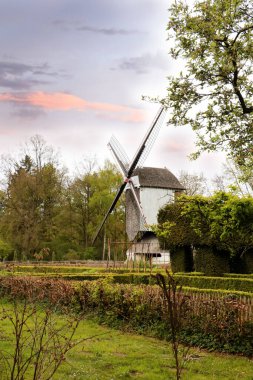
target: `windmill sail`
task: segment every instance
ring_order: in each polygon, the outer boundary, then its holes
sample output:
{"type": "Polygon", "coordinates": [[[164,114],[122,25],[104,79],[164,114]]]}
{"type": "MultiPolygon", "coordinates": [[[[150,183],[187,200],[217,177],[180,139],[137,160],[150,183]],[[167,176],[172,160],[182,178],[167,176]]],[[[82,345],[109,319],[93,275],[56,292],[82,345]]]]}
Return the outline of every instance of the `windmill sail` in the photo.
{"type": "Polygon", "coordinates": [[[124,176],[126,176],[130,161],[126,153],[123,148],[118,141],[114,136],[112,136],[108,144],[108,145],[112,152],[122,171],[124,176]]]}
{"type": "Polygon", "coordinates": [[[145,144],[145,148],[142,153],[139,160],[138,165],[138,167],[142,167],[150,152],[158,135],[164,120],[166,113],[165,107],[161,107],[156,117],[153,122],[154,126],[151,131],[145,144]]]}
{"type": "MultiPolygon", "coordinates": [[[[115,207],[119,199],[131,177],[140,160],[144,161],[143,160],[144,154],[146,158],[153,144],[155,136],[156,136],[159,130],[165,115],[165,108],[162,106],[159,110],[136,153],[131,163],[130,164],[127,156],[123,149],[115,138],[108,143],[125,176],[125,180],[120,187],[110,207],[104,217],[102,222],[99,227],[93,239],[93,245],[96,240],[108,217],[115,207]]],[[[137,198],[135,198],[138,203],[138,207],[142,210],[141,206],[137,198]]],[[[144,213],[141,211],[141,215],[144,213]]]]}

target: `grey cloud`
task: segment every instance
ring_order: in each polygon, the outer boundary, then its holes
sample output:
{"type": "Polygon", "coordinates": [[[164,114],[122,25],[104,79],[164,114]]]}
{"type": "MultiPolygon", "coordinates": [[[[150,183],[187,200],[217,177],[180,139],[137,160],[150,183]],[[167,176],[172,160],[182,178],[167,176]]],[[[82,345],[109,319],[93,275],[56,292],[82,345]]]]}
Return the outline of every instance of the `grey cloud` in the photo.
{"type": "Polygon", "coordinates": [[[53,21],[54,26],[59,26],[65,30],[73,29],[82,32],[88,32],[105,35],[111,36],[116,35],[129,35],[141,33],[140,31],[120,28],[121,29],[111,27],[109,28],[101,28],[89,25],[81,25],[77,26],[78,22],[70,22],[63,20],[57,20],[53,21]]]}
{"type": "Polygon", "coordinates": [[[34,107],[27,108],[29,107],[19,108],[10,114],[13,116],[21,119],[30,120],[34,120],[46,114],[41,108],[33,106],[34,107]]]}
{"type": "Polygon", "coordinates": [[[77,28],[78,31],[84,31],[96,33],[106,35],[111,35],[109,36],[116,35],[127,35],[139,33],[137,30],[115,29],[117,28],[99,28],[86,25],[82,26],[77,28]]]}
{"type": "Polygon", "coordinates": [[[14,90],[26,90],[38,85],[42,85],[49,84],[49,81],[38,78],[34,78],[34,76],[49,76],[47,77],[58,75],[50,71],[48,64],[34,65],[30,65],[16,62],[8,61],[0,61],[0,87],[7,88],[14,90]]]}
{"type": "Polygon", "coordinates": [[[16,77],[14,78],[10,78],[2,77],[0,74],[0,87],[9,88],[13,90],[27,90],[36,85],[44,85],[49,83],[50,82],[37,80],[31,79],[20,79],[16,77]]]}
{"type": "Polygon", "coordinates": [[[149,53],[136,57],[125,58],[121,60],[118,64],[117,68],[121,70],[127,70],[134,71],[138,74],[145,74],[149,72],[154,69],[162,70],[166,71],[169,67],[169,59],[166,54],[165,54],[161,52],[157,52],[156,54],[149,54],[149,53]]]}

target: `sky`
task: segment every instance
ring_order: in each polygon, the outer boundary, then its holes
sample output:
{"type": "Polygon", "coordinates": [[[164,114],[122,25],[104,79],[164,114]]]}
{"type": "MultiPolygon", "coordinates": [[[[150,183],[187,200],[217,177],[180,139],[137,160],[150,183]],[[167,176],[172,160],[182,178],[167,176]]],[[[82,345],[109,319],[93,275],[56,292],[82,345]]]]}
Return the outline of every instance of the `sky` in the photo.
{"type": "MultiPolygon", "coordinates": [[[[21,0],[0,0],[0,47],[0,155],[15,154],[25,142],[35,135],[40,135],[59,152],[64,165],[72,172],[86,158],[95,156],[101,166],[105,159],[113,159],[107,147],[111,135],[115,135],[131,158],[134,154],[153,119],[160,105],[141,100],[143,96],[162,97],[166,95],[167,77],[178,72],[178,63],[171,60],[168,54],[167,27],[169,0],[21,0]]],[[[176,174],[181,170],[198,173],[202,172],[209,178],[221,173],[224,158],[223,154],[204,154],[195,163],[187,158],[194,150],[194,133],[187,127],[181,128],[164,124],[144,166],[166,167],[176,174]]]]}

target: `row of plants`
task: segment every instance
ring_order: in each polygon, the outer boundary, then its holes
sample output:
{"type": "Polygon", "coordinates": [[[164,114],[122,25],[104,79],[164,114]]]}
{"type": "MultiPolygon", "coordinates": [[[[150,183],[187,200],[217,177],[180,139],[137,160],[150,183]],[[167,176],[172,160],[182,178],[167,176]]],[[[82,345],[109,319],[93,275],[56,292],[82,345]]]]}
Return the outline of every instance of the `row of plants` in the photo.
{"type": "Polygon", "coordinates": [[[104,272],[106,269],[103,267],[94,267],[76,266],[54,265],[24,265],[8,264],[6,265],[1,265],[0,269],[3,270],[11,272],[30,273],[65,273],[75,274],[78,273],[97,273],[104,272]]]}
{"type": "MultiPolygon", "coordinates": [[[[170,325],[168,321],[168,312],[162,291],[158,286],[142,285],[135,286],[128,284],[113,284],[105,280],[95,281],[86,281],[79,283],[74,283],[62,280],[56,280],[45,278],[23,277],[0,277],[0,290],[1,296],[10,295],[19,299],[26,298],[61,306],[68,310],[81,311],[87,315],[92,315],[111,326],[129,329],[154,335],[161,338],[170,339],[171,335],[170,325]]],[[[239,353],[249,356],[253,356],[253,324],[251,319],[241,319],[241,313],[245,306],[239,297],[225,296],[201,298],[201,302],[189,291],[185,293],[183,303],[181,302],[181,315],[183,315],[180,331],[180,342],[201,347],[211,350],[216,350],[233,353],[239,353]]]]}
{"type": "Polygon", "coordinates": [[[154,227],[156,233],[160,240],[161,246],[171,251],[171,264],[173,272],[191,272],[194,270],[198,272],[203,272],[208,275],[221,275],[228,272],[237,273],[253,273],[253,201],[252,197],[248,197],[240,198],[232,193],[218,192],[211,197],[183,195],[177,198],[176,202],[167,205],[159,211],[158,218],[158,226],[154,227]]]}
{"type": "MultiPolygon", "coordinates": [[[[236,278],[245,278],[252,279],[253,277],[253,273],[251,274],[247,274],[229,273],[225,273],[224,272],[223,277],[236,278]]],[[[186,272],[188,273],[182,272],[178,272],[175,274],[180,275],[184,275],[197,277],[200,276],[204,276],[204,273],[202,272],[186,272]]]]}
{"type": "MultiPolygon", "coordinates": [[[[119,274],[135,274],[137,272],[131,273],[130,269],[124,268],[118,268],[110,270],[105,267],[96,267],[76,266],[54,265],[13,265],[9,264],[0,266],[1,271],[9,272],[17,274],[23,273],[31,274],[38,273],[39,275],[44,274],[48,274],[50,275],[57,274],[61,275],[66,274],[78,274],[82,275],[91,274],[104,274],[108,273],[119,274]]],[[[253,279],[253,274],[223,273],[223,277],[236,278],[245,278],[253,279]]],[[[193,276],[195,277],[204,276],[204,272],[187,272],[187,276],[193,276]]],[[[185,272],[177,272],[176,275],[185,275],[185,272]]],[[[152,271],[157,271],[157,268],[153,268],[152,271]]],[[[158,270],[161,272],[161,269],[158,270]]]]}
{"type": "MultiPolygon", "coordinates": [[[[202,289],[215,289],[236,291],[249,292],[253,292],[253,278],[247,278],[207,276],[195,276],[184,274],[175,274],[175,277],[180,285],[202,289]]],[[[107,279],[110,283],[129,284],[137,285],[140,284],[147,284],[151,285],[156,283],[155,277],[147,273],[92,273],[83,274],[81,273],[73,274],[69,273],[32,273],[32,275],[37,277],[54,278],[76,281],[95,281],[101,279],[107,279]]],[[[14,274],[18,276],[23,276],[24,272],[15,272],[14,274]]]]}
{"type": "Polygon", "coordinates": [[[225,277],[221,277],[213,276],[215,277],[199,276],[175,275],[181,285],[185,286],[194,287],[202,289],[218,289],[235,290],[249,292],[253,292],[253,278],[241,278],[225,277]]]}

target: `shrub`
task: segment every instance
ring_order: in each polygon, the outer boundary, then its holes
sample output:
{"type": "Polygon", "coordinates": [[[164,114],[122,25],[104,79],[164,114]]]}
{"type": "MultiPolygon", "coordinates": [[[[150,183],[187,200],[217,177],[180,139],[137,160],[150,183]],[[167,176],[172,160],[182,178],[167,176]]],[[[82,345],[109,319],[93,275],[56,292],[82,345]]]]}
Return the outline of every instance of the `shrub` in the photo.
{"type": "Polygon", "coordinates": [[[185,246],[181,247],[176,247],[172,248],[170,252],[171,268],[174,273],[179,272],[191,272],[193,269],[193,256],[192,251],[190,246],[185,246]]]}
{"type": "Polygon", "coordinates": [[[202,272],[206,275],[215,275],[219,276],[230,271],[229,262],[229,254],[223,251],[219,251],[211,247],[205,246],[195,247],[194,253],[194,257],[195,269],[198,272],[202,272]]]}

